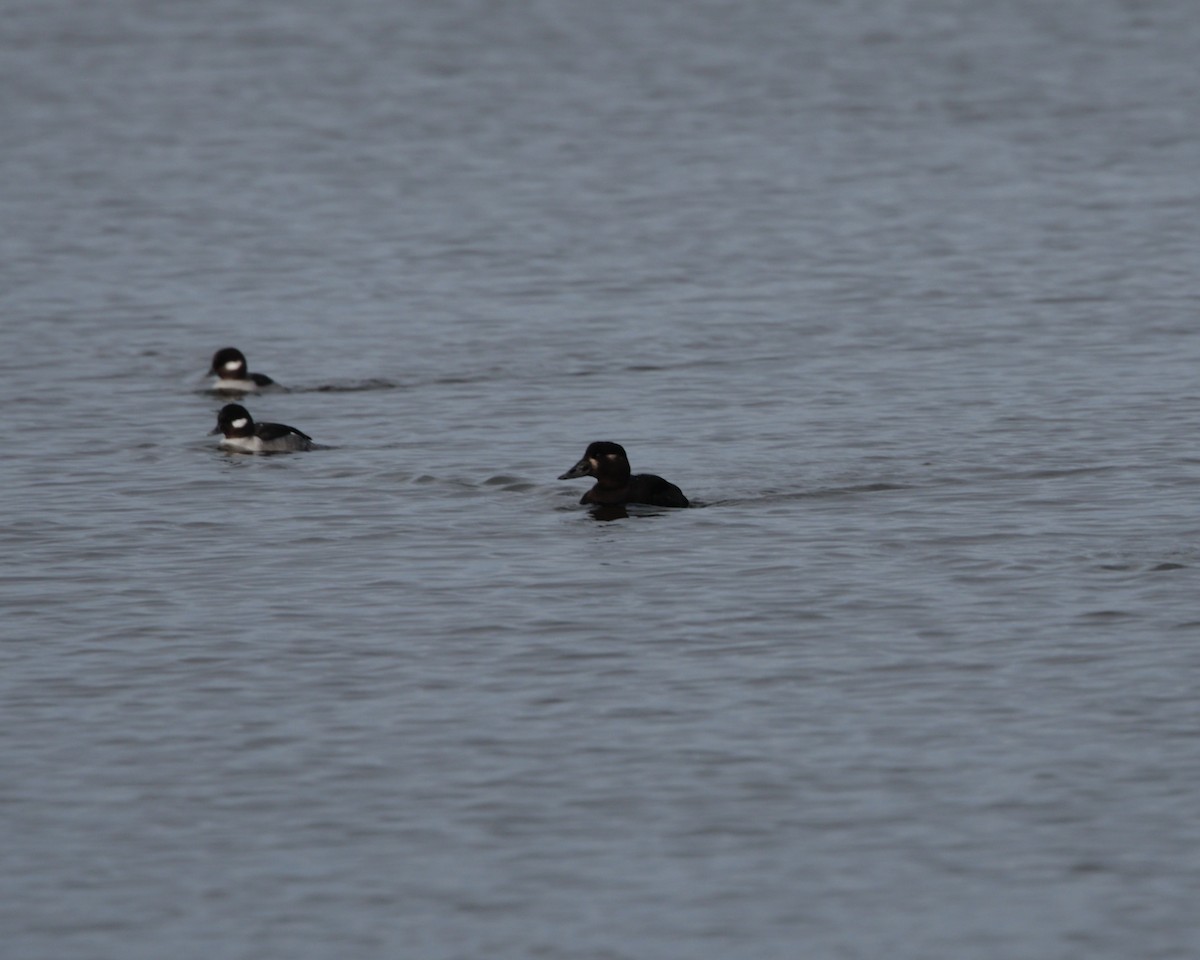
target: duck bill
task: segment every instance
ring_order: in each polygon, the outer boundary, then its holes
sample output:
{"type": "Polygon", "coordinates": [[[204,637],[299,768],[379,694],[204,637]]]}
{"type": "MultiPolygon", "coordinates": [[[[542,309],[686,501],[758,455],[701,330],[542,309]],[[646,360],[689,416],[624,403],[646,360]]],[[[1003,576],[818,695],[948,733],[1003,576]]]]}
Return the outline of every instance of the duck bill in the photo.
{"type": "Polygon", "coordinates": [[[561,480],[570,479],[591,475],[591,466],[587,458],[582,459],[566,472],[557,479],[561,480]]]}
{"type": "Polygon", "coordinates": [[[208,432],[209,436],[219,434],[223,432],[221,427],[218,423],[218,425],[208,432]]]}

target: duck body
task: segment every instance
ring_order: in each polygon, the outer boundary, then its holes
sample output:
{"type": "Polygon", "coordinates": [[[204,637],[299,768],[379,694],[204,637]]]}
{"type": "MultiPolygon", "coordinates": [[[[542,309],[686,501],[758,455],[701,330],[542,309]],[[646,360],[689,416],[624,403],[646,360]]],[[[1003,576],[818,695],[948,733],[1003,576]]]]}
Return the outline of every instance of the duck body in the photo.
{"type": "Polygon", "coordinates": [[[680,508],[689,506],[689,500],[677,486],[659,476],[651,474],[633,474],[624,448],[611,441],[596,441],[589,445],[582,459],[558,479],[569,479],[588,476],[596,478],[596,484],[582,496],[581,504],[612,506],[634,503],[656,506],[680,508]]]}
{"type": "Polygon", "coordinates": [[[219,350],[213,356],[210,371],[215,377],[211,389],[216,392],[233,393],[244,393],[255,392],[262,388],[275,385],[275,381],[267,375],[247,371],[247,359],[238,348],[227,347],[219,350]]]}
{"type": "Polygon", "coordinates": [[[255,421],[244,407],[238,404],[227,404],[219,411],[217,425],[210,434],[224,434],[219,446],[228,450],[250,453],[268,453],[306,451],[315,448],[312,438],[295,428],[284,424],[255,421]]]}

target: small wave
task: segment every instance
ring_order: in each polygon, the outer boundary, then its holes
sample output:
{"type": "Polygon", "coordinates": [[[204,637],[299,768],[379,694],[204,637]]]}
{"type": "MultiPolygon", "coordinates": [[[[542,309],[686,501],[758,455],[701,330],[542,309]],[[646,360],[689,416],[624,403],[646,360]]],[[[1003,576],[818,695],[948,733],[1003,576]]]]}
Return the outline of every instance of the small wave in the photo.
{"type": "Polygon", "coordinates": [[[374,378],[365,380],[343,383],[325,384],[313,387],[292,388],[292,392],[344,393],[401,389],[402,385],[388,380],[374,378]]]}
{"type": "Polygon", "coordinates": [[[711,501],[692,501],[692,505],[708,507],[781,503],[785,502],[858,496],[866,494],[911,489],[911,485],[885,482],[868,483],[794,491],[767,491],[757,495],[729,498],[711,501]]]}

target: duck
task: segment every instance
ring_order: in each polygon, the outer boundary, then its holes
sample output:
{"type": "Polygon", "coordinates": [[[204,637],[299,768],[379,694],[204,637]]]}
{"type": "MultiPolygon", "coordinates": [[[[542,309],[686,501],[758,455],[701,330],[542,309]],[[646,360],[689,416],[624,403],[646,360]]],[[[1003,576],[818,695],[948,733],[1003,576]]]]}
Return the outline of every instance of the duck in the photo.
{"type": "Polygon", "coordinates": [[[633,474],[625,449],[619,444],[609,441],[596,441],[589,444],[582,458],[558,479],[563,480],[589,476],[596,479],[595,485],[583,495],[580,503],[609,506],[633,503],[664,507],[682,508],[690,505],[689,500],[677,486],[659,476],[651,474],[633,474]]]}
{"type": "Polygon", "coordinates": [[[219,446],[228,450],[251,453],[267,453],[305,451],[314,449],[312,438],[298,429],[284,424],[255,421],[245,407],[239,404],[227,404],[218,412],[217,425],[209,434],[224,434],[219,446]]]}
{"type": "Polygon", "coordinates": [[[275,381],[265,374],[248,372],[246,356],[235,347],[227,347],[219,350],[213,355],[210,372],[216,376],[211,388],[215,392],[238,393],[256,392],[261,388],[275,385],[275,381]]]}

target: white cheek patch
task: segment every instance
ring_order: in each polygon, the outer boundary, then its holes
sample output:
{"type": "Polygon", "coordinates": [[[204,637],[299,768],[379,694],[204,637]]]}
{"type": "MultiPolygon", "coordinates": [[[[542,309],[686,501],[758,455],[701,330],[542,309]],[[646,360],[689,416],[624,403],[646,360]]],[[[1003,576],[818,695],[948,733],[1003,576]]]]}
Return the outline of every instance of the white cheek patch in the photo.
{"type": "Polygon", "coordinates": [[[235,360],[229,361],[223,364],[223,369],[230,371],[238,370],[241,366],[241,361],[235,360]]]}
{"type": "Polygon", "coordinates": [[[248,420],[245,418],[239,418],[231,421],[231,426],[236,429],[242,429],[248,424],[248,420]]]}

